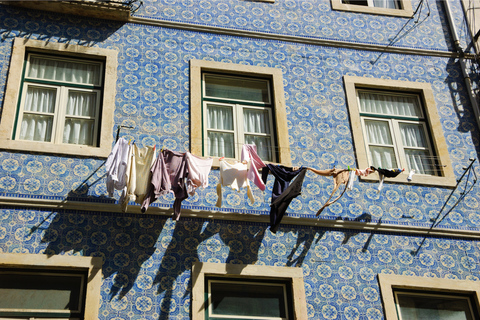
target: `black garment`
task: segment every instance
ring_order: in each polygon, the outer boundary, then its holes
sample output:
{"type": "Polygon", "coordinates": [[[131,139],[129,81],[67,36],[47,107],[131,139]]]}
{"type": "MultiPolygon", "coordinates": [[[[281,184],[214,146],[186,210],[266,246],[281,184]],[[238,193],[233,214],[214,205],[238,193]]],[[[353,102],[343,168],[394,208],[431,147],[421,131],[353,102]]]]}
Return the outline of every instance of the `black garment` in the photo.
{"type": "Polygon", "coordinates": [[[289,205],[294,198],[301,194],[302,185],[306,174],[306,167],[299,173],[297,177],[288,187],[282,194],[273,201],[271,205],[270,218],[270,228],[271,232],[276,233],[281,221],[289,205]]]}
{"type": "MultiPolygon", "coordinates": [[[[262,170],[262,179],[265,184],[268,177],[268,173],[271,172],[275,177],[275,179],[272,191],[272,202],[270,214],[271,228],[275,228],[271,231],[275,233],[277,228],[284,213],[289,204],[294,197],[288,202],[284,210],[281,214],[280,219],[276,219],[278,215],[277,208],[281,203],[283,198],[277,204],[273,205],[276,200],[284,193],[289,186],[291,181],[300,173],[305,170],[302,168],[294,171],[293,168],[277,165],[267,164],[262,170]]],[[[300,185],[300,191],[301,189],[301,183],[300,185]]]]}
{"type": "Polygon", "coordinates": [[[400,169],[388,169],[376,168],[373,166],[370,168],[376,171],[380,174],[383,175],[388,178],[393,178],[399,175],[399,174],[404,171],[400,169]]]}

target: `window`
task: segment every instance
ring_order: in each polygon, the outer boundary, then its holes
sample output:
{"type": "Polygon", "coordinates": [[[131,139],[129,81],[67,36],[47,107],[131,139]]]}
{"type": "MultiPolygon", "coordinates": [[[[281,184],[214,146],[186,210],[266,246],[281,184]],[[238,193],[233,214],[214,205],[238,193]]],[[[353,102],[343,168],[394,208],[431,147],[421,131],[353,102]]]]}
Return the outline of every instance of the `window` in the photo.
{"type": "Polygon", "coordinates": [[[99,62],[78,60],[32,54],[28,54],[25,76],[23,80],[23,91],[17,125],[15,140],[24,140],[46,142],[97,146],[97,141],[103,64],[99,62]]]}
{"type": "Polygon", "coordinates": [[[79,319],[83,317],[85,294],[86,276],[85,272],[65,272],[46,270],[0,269],[0,318],[7,316],[14,316],[40,318],[79,319]]]}
{"type": "Polygon", "coordinates": [[[452,319],[459,320],[473,320],[478,318],[472,304],[471,297],[467,296],[438,293],[415,292],[399,290],[394,290],[394,292],[398,317],[401,320],[409,319],[410,320],[431,319],[446,320],[452,319]]]}
{"type": "Polygon", "coordinates": [[[208,296],[206,318],[222,320],[227,319],[271,319],[286,320],[293,319],[291,307],[292,306],[291,295],[291,287],[289,283],[285,282],[262,280],[255,281],[242,279],[208,278],[206,291],[208,296]]]}
{"type": "MultiPolygon", "coordinates": [[[[373,166],[385,168],[405,168],[406,172],[388,181],[405,182],[408,171],[412,169],[417,170],[413,182],[421,184],[433,185],[454,186],[456,183],[444,136],[442,131],[432,90],[429,84],[394,80],[381,80],[382,85],[377,79],[348,76],[344,76],[346,94],[358,166],[362,168],[373,166]]],[[[375,175],[361,178],[367,180],[376,180],[375,175]]]]}
{"type": "Polygon", "coordinates": [[[259,156],[266,161],[275,162],[275,158],[273,130],[273,123],[270,92],[270,84],[268,80],[251,78],[229,76],[203,73],[203,100],[204,130],[203,134],[207,141],[205,156],[212,156],[239,159],[243,144],[256,144],[259,156]]]}
{"type": "Polygon", "coordinates": [[[202,263],[198,262],[193,265],[192,272],[192,320],[217,319],[276,319],[280,320],[303,319],[307,318],[303,273],[300,268],[232,264],[202,263]]]}
{"type": "Polygon", "coordinates": [[[39,254],[0,254],[0,319],[10,319],[10,317],[25,319],[97,319],[98,313],[102,272],[101,273],[102,258],[74,256],[50,256],[39,254]]]}
{"type": "Polygon", "coordinates": [[[386,320],[402,320],[437,319],[441,320],[445,319],[468,320],[478,319],[478,313],[480,293],[480,289],[477,283],[473,281],[429,278],[421,277],[379,274],[378,277],[386,320]]]}
{"type": "Polygon", "coordinates": [[[242,144],[247,143],[253,143],[257,145],[257,150],[262,159],[266,161],[281,163],[288,166],[291,162],[282,73],[280,69],[264,67],[250,66],[199,60],[191,60],[190,64],[191,152],[199,156],[214,156],[214,165],[218,165],[218,158],[223,156],[239,160],[242,144]]]}
{"type": "Polygon", "coordinates": [[[71,45],[66,46],[56,43],[48,43],[41,41],[16,38],[13,48],[0,130],[0,148],[90,156],[107,157],[111,149],[113,126],[113,117],[117,60],[115,51],[103,49],[71,45]]]}
{"type": "Polygon", "coordinates": [[[334,10],[348,11],[371,14],[390,15],[392,16],[409,17],[413,16],[413,12],[412,8],[411,1],[407,0],[331,0],[332,8],[334,10]]]}
{"type": "Polygon", "coordinates": [[[374,167],[389,168],[403,168],[414,169],[419,174],[437,175],[433,153],[430,144],[430,138],[428,133],[423,110],[419,96],[406,93],[388,92],[380,92],[369,90],[358,89],[357,93],[361,119],[369,161],[374,167]]]}

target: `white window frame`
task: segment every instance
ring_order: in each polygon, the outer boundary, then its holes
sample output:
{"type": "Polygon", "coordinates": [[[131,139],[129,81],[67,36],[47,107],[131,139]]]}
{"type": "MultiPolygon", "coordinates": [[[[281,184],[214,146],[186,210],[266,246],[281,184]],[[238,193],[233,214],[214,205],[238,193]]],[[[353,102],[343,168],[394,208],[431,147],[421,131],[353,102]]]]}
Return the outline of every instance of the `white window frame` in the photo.
{"type": "Polygon", "coordinates": [[[69,44],[70,45],[29,39],[15,38],[13,46],[9,68],[8,79],[4,98],[2,114],[0,125],[0,149],[45,153],[76,155],[105,158],[109,155],[113,141],[113,133],[117,68],[117,52],[114,50],[82,46],[69,44]],[[98,131],[94,146],[23,140],[16,140],[16,135],[20,128],[17,124],[18,118],[22,116],[18,107],[21,99],[20,92],[25,62],[28,53],[36,53],[43,56],[58,55],[71,59],[98,61],[103,62],[103,90],[98,101],[101,107],[96,118],[98,122],[98,131]]]}
{"type": "Polygon", "coordinates": [[[49,256],[44,254],[24,254],[0,253],[0,268],[19,269],[27,269],[38,270],[39,275],[42,271],[49,270],[66,270],[72,273],[80,271],[86,273],[86,281],[88,278],[85,294],[84,319],[98,319],[98,313],[100,305],[100,300],[101,296],[100,292],[102,281],[102,271],[103,259],[99,257],[93,257],[58,255],[49,256]]]}
{"type": "MultiPolygon", "coordinates": [[[[443,132],[432,89],[430,84],[417,82],[371,78],[354,76],[343,76],[346,96],[351,125],[352,134],[357,160],[357,164],[360,169],[364,169],[372,165],[371,159],[369,159],[366,136],[360,113],[360,106],[357,93],[358,89],[392,91],[412,92],[420,98],[423,108],[423,115],[426,125],[428,122],[429,135],[433,144],[429,146],[432,153],[435,154],[438,165],[438,175],[428,175],[416,174],[410,183],[449,187],[456,187],[456,181],[445,138],[443,132]]],[[[408,172],[404,172],[394,178],[388,178],[388,182],[407,183],[408,172]]],[[[378,174],[372,174],[365,177],[360,177],[361,180],[370,181],[379,181],[378,174]]]]}
{"type": "Polygon", "coordinates": [[[376,7],[373,4],[373,0],[368,0],[368,6],[363,5],[347,4],[343,3],[342,0],[331,0],[332,9],[334,10],[355,12],[369,14],[385,15],[389,16],[408,17],[413,17],[413,11],[412,7],[411,0],[397,0],[401,7],[395,9],[376,7]]]}
{"type": "Polygon", "coordinates": [[[289,305],[288,304],[287,291],[288,289],[285,283],[267,282],[256,282],[245,280],[241,281],[237,279],[233,280],[223,280],[207,279],[208,286],[207,295],[207,309],[208,315],[210,319],[221,318],[230,318],[235,319],[240,317],[242,318],[256,320],[294,320],[288,318],[289,305]],[[254,285],[275,286],[282,287],[283,291],[284,298],[285,304],[285,313],[287,316],[287,318],[274,317],[252,316],[248,316],[226,315],[213,315],[211,309],[212,305],[212,301],[211,286],[212,282],[229,283],[236,284],[241,283],[248,286],[249,284],[254,285]]]}
{"type": "Polygon", "coordinates": [[[480,284],[476,281],[460,280],[456,280],[440,278],[433,278],[384,274],[378,274],[378,279],[385,316],[385,320],[398,320],[397,307],[395,297],[395,290],[397,289],[417,291],[422,291],[426,294],[442,293],[456,295],[472,296],[471,303],[475,304],[477,310],[480,310],[480,284]]]}
{"type": "Polygon", "coordinates": [[[249,279],[262,280],[282,280],[291,283],[292,297],[291,295],[293,316],[294,319],[308,319],[307,312],[305,291],[305,287],[303,277],[303,272],[301,268],[268,266],[236,264],[208,263],[197,262],[192,265],[192,315],[191,320],[205,320],[205,308],[207,308],[207,303],[205,303],[205,285],[208,277],[224,277],[226,281],[230,278],[240,279],[241,278],[248,282],[249,279]]]}
{"type": "MultiPolygon", "coordinates": [[[[277,157],[276,161],[286,166],[291,166],[290,142],[288,136],[288,130],[286,108],[283,83],[283,75],[281,69],[275,68],[244,65],[203,60],[190,60],[190,152],[198,156],[204,156],[203,149],[205,145],[202,117],[204,106],[202,102],[203,93],[202,88],[202,74],[206,73],[229,74],[235,76],[240,76],[266,79],[270,81],[271,92],[270,96],[272,100],[271,109],[274,126],[272,132],[276,139],[274,145],[277,157]]],[[[219,157],[214,157],[213,166],[218,168],[219,164],[219,157]]]]}

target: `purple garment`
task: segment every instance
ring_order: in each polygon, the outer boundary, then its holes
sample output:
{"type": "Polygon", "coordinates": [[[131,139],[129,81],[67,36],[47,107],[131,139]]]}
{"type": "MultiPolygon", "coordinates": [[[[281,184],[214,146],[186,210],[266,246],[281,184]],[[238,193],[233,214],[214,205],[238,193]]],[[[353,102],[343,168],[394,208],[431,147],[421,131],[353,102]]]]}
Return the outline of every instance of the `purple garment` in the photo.
{"type": "Polygon", "coordinates": [[[274,234],[291,200],[299,194],[305,173],[300,177],[302,182],[287,190],[287,189],[293,179],[305,169],[303,168],[294,171],[293,168],[277,165],[267,164],[262,170],[262,179],[265,184],[268,177],[268,173],[271,172],[275,177],[275,179],[272,191],[272,201],[270,213],[270,224],[271,230],[274,234]],[[288,200],[289,196],[283,194],[286,190],[288,194],[292,191],[292,195],[298,192],[295,196],[288,200]]]}
{"type": "Polygon", "coordinates": [[[144,212],[148,209],[149,205],[155,201],[161,196],[171,191],[171,185],[170,176],[167,169],[164,159],[163,153],[161,151],[158,157],[151,169],[151,182],[150,182],[147,190],[146,195],[142,204],[141,211],[144,212]]]}
{"type": "Polygon", "coordinates": [[[182,153],[168,150],[164,150],[162,151],[167,171],[168,172],[171,184],[171,190],[175,196],[175,200],[173,206],[174,214],[173,216],[176,221],[180,218],[181,208],[181,203],[184,199],[188,198],[187,188],[185,182],[188,175],[188,171],[186,157],[186,153],[182,153]]]}

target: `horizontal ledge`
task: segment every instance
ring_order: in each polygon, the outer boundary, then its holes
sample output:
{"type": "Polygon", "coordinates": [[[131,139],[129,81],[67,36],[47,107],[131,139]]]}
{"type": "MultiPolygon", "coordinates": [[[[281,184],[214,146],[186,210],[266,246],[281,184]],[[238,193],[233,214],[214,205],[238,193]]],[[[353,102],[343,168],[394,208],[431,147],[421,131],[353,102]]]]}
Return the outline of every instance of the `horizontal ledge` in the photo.
{"type": "MultiPolygon", "coordinates": [[[[406,234],[420,236],[430,236],[472,239],[480,239],[480,231],[421,227],[417,226],[358,221],[349,221],[338,219],[327,219],[284,216],[282,220],[282,225],[292,225],[310,227],[341,229],[359,230],[359,232],[383,232],[401,234],[406,234]]],[[[73,210],[95,212],[122,213],[120,205],[114,204],[97,203],[65,200],[56,200],[6,197],[4,196],[0,198],[0,206],[43,208],[58,210],[73,210]]],[[[270,219],[269,215],[259,214],[215,211],[214,207],[212,210],[204,210],[182,209],[181,218],[196,218],[216,220],[226,220],[246,222],[265,223],[269,223],[270,219]]],[[[147,210],[148,214],[167,216],[172,216],[174,209],[152,206],[147,210]]],[[[136,205],[128,205],[127,214],[134,214],[143,215],[140,210],[140,206],[136,205]]]]}
{"type": "MultiPolygon", "coordinates": [[[[448,58],[460,58],[459,54],[455,52],[435,50],[408,48],[409,47],[395,47],[384,45],[378,45],[366,43],[357,43],[345,41],[333,40],[329,40],[307,37],[277,34],[255,31],[242,30],[236,29],[202,25],[182,22],[170,21],[140,17],[130,17],[128,22],[138,24],[177,29],[226,35],[259,39],[272,40],[321,46],[382,52],[404,54],[441,57],[448,58]]],[[[474,59],[474,55],[466,53],[464,58],[470,59],[474,59]]]]}

